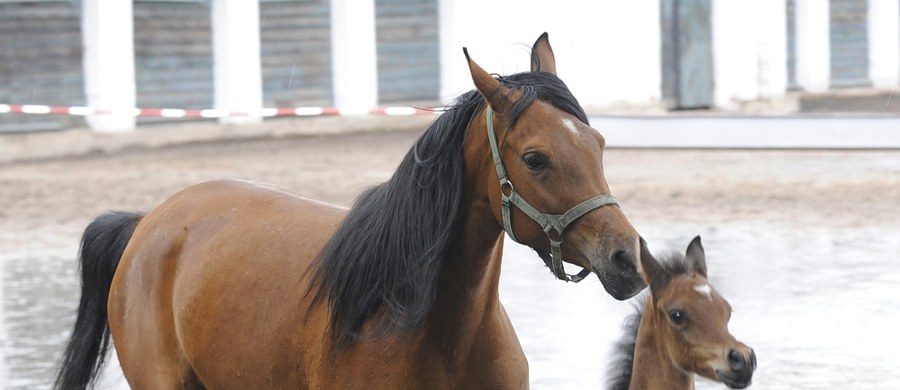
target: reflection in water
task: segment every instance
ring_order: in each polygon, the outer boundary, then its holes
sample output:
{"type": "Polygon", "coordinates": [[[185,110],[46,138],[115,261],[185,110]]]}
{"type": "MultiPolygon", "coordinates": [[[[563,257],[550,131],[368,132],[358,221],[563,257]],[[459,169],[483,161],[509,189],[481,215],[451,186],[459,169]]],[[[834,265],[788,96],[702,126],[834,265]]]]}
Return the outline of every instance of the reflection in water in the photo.
{"type": "Polygon", "coordinates": [[[2,343],[0,352],[6,377],[0,379],[6,389],[33,389],[39,386],[48,387],[59,353],[67,339],[74,316],[74,308],[77,304],[78,294],[77,268],[74,261],[60,261],[62,253],[57,252],[35,253],[24,257],[0,259],[0,281],[2,289],[2,319],[0,339],[2,343]]]}
{"type": "MultiPolygon", "coordinates": [[[[712,283],[730,301],[735,310],[730,326],[732,333],[755,349],[760,360],[752,389],[849,389],[900,388],[900,336],[900,227],[865,229],[806,227],[801,230],[780,224],[745,223],[716,226],[685,223],[677,225],[658,225],[642,232],[654,251],[671,250],[682,251],[693,235],[702,234],[712,283]]],[[[579,284],[565,283],[555,279],[531,250],[507,241],[501,284],[501,299],[512,319],[529,360],[532,389],[602,389],[610,346],[620,336],[622,319],[633,310],[631,304],[614,300],[604,293],[596,277],[579,284]]],[[[74,248],[43,253],[8,254],[0,258],[0,298],[2,302],[0,325],[0,380],[7,389],[49,388],[55,363],[70,329],[78,296],[77,267],[71,257],[74,248]]],[[[698,389],[723,389],[722,385],[698,379],[698,389]]]]}
{"type": "MultiPolygon", "coordinates": [[[[754,389],[853,389],[900,388],[900,309],[900,227],[873,229],[853,229],[808,227],[801,230],[778,224],[742,223],[709,228],[699,224],[659,225],[641,231],[654,251],[673,250],[682,251],[693,236],[700,233],[703,237],[711,281],[735,309],[729,328],[735,336],[755,349],[759,358],[759,367],[754,376],[754,389]]],[[[553,279],[530,249],[507,242],[501,289],[501,296],[516,328],[530,363],[532,389],[602,389],[611,345],[620,336],[622,319],[633,310],[629,304],[615,301],[605,294],[597,281],[566,285],[553,279]]],[[[697,389],[725,389],[723,385],[699,379],[697,389]]]]}

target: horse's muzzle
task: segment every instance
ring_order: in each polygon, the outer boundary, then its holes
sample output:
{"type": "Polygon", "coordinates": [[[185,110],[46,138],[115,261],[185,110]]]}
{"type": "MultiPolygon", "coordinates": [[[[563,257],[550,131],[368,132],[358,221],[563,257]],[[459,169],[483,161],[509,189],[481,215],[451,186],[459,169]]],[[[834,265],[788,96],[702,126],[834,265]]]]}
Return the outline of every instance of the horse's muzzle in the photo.
{"type": "Polygon", "coordinates": [[[637,267],[637,255],[631,250],[623,249],[615,251],[609,259],[609,265],[606,267],[594,267],[594,271],[598,276],[608,294],[618,300],[624,300],[632,297],[644,289],[646,285],[639,273],[637,267]]]}

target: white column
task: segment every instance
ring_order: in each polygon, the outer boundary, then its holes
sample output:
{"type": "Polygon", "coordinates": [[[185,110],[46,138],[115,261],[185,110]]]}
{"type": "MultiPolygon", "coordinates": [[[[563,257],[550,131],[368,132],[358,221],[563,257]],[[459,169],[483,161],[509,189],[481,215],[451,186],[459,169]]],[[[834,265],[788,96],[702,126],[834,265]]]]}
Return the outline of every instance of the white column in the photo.
{"type": "Polygon", "coordinates": [[[714,91],[714,106],[727,109],[737,108],[737,104],[742,101],[755,100],[758,96],[757,76],[758,68],[757,28],[759,20],[753,1],[737,0],[713,0],[711,18],[714,91]]]}
{"type": "Polygon", "coordinates": [[[824,92],[829,88],[830,82],[830,16],[829,1],[821,0],[796,0],[794,4],[795,29],[796,69],[796,77],[798,85],[808,92],[824,92]]]}
{"type": "Polygon", "coordinates": [[[879,88],[894,89],[900,86],[900,0],[868,0],[869,74],[874,87],[879,88]]]}
{"type": "Polygon", "coordinates": [[[463,7],[465,2],[452,0],[438,0],[438,8],[440,72],[440,97],[443,104],[449,104],[461,93],[471,89],[471,78],[464,60],[462,48],[466,45],[460,31],[465,28],[459,25],[460,15],[465,15],[463,7]]]}
{"type": "MultiPolygon", "coordinates": [[[[544,23],[534,23],[535,13],[529,11],[536,9],[530,4],[537,0],[508,0],[479,2],[452,0],[438,0],[441,71],[440,97],[446,103],[452,102],[458,95],[475,88],[462,49],[466,47],[473,59],[488,72],[506,75],[528,70],[530,66],[529,54],[531,45],[543,31],[549,31],[551,44],[555,50],[559,42],[558,31],[544,23]],[[507,20],[518,21],[501,29],[496,29],[496,15],[502,13],[507,20]]],[[[545,10],[544,15],[554,11],[545,10]]],[[[541,19],[545,22],[553,17],[541,19]]]]}
{"type": "MultiPolygon", "coordinates": [[[[212,0],[211,13],[214,68],[214,109],[248,112],[262,108],[262,84],[260,50],[260,31],[259,2],[242,0],[212,0]]],[[[235,124],[261,121],[260,117],[225,117],[219,122],[235,124]]]]}
{"type": "Polygon", "coordinates": [[[721,108],[738,108],[739,102],[761,99],[770,99],[783,97],[787,88],[787,75],[786,44],[787,36],[785,4],[783,0],[714,0],[712,4],[712,37],[715,89],[714,95],[715,105],[721,108]]]}
{"type": "Polygon", "coordinates": [[[756,30],[758,35],[758,90],[759,98],[766,99],[776,99],[785,97],[788,87],[787,46],[787,23],[786,6],[784,0],[761,0],[756,2],[759,20],[756,30]]]}
{"type": "Polygon", "coordinates": [[[546,2],[537,0],[468,1],[452,0],[439,0],[439,19],[441,54],[441,98],[446,102],[474,87],[462,53],[462,47],[467,47],[474,60],[489,72],[504,75],[530,70],[530,47],[542,32],[547,32],[556,58],[558,73],[586,109],[612,104],[631,103],[654,103],[661,97],[660,32],[659,0],[599,1],[567,0],[555,0],[552,7],[546,7],[546,2]],[[502,19],[516,21],[501,29],[496,28],[497,15],[503,15],[502,19]],[[585,35],[585,26],[589,26],[590,34],[585,35]]]}
{"type": "MultiPolygon", "coordinates": [[[[660,1],[654,0],[601,1],[557,0],[552,3],[558,12],[550,17],[554,30],[549,30],[550,38],[557,60],[559,74],[578,99],[579,103],[588,110],[609,106],[654,104],[660,100],[662,92],[660,1]]],[[[539,19],[548,13],[536,5],[539,19]]]]}
{"type": "Polygon", "coordinates": [[[362,113],[378,105],[377,60],[374,0],[331,0],[332,73],[335,106],[345,112],[357,112],[362,113]]]}
{"type": "Polygon", "coordinates": [[[114,111],[112,115],[90,116],[86,118],[87,124],[94,130],[104,132],[117,132],[135,129],[135,118],[132,114],[136,102],[135,72],[133,38],[133,14],[131,1],[82,0],[82,18],[81,22],[83,45],[83,67],[87,106],[114,111]]]}

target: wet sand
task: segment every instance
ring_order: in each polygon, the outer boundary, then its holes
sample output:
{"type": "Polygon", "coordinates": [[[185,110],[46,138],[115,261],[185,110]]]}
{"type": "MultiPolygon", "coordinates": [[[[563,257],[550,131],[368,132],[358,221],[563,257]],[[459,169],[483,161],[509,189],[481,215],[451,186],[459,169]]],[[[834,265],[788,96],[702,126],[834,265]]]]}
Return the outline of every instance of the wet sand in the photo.
{"type": "MultiPolygon", "coordinates": [[[[348,206],[362,189],[387,179],[420,132],[398,131],[205,143],[41,161],[0,164],[0,261],[4,262],[2,294],[6,338],[0,345],[6,351],[7,367],[0,366],[0,377],[19,378],[7,387],[33,388],[38,383],[46,384],[56,351],[61,349],[78,296],[74,255],[82,230],[93,217],[107,209],[148,210],[185,186],[206,180],[236,178],[268,182],[305,196],[348,206]],[[31,367],[33,372],[22,372],[22,367],[31,367]]],[[[607,181],[634,225],[649,239],[653,249],[665,249],[699,233],[715,235],[716,227],[742,226],[745,250],[773,253],[764,249],[768,242],[790,233],[826,229],[830,231],[873,232],[895,233],[900,230],[900,151],[837,151],[661,150],[609,149],[604,158],[607,181]],[[776,230],[753,232],[754,226],[764,230],[777,226],[776,230]]],[[[533,388],[540,388],[547,375],[566,379],[568,372],[546,372],[543,357],[528,355],[532,365],[533,388]]],[[[517,322],[513,319],[528,354],[530,338],[544,329],[530,327],[538,319],[526,318],[517,322]]],[[[874,253],[886,271],[898,265],[896,254],[874,253]]],[[[528,307],[517,307],[518,296],[505,295],[510,314],[528,312],[528,307]]],[[[545,279],[551,279],[534,258],[528,260],[545,279]]],[[[720,237],[720,245],[738,239],[727,235],[720,237]]],[[[854,240],[866,241],[866,234],[852,234],[854,240]]],[[[532,278],[532,273],[517,273],[515,277],[532,278]]],[[[554,332],[542,336],[553,342],[554,332]]]]}

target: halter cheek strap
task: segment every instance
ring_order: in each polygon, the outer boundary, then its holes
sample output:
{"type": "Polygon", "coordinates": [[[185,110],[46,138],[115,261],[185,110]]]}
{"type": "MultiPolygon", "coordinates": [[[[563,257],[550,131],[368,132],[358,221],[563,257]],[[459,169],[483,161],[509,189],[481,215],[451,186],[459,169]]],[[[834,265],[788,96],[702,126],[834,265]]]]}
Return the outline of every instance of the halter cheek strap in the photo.
{"type": "Polygon", "coordinates": [[[493,110],[489,105],[486,110],[486,122],[489,141],[496,170],[499,178],[501,189],[501,205],[504,228],[507,233],[514,241],[519,242],[513,231],[511,217],[511,206],[516,206],[525,214],[541,226],[551,244],[551,255],[549,263],[551,270],[556,277],[564,281],[579,282],[592,271],[586,268],[575,275],[568,275],[563,268],[561,249],[565,230],[577,219],[594,209],[608,205],[618,205],[617,199],[607,194],[596,196],[578,204],[562,214],[550,214],[541,212],[526,201],[516,192],[512,182],[508,178],[500,153],[496,136],[493,125],[493,110]]]}

